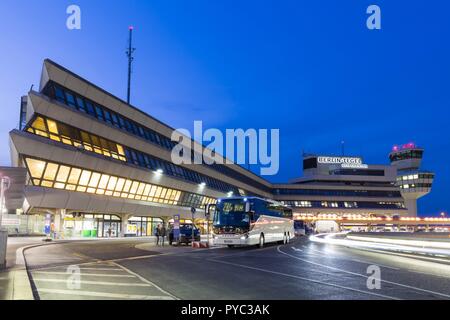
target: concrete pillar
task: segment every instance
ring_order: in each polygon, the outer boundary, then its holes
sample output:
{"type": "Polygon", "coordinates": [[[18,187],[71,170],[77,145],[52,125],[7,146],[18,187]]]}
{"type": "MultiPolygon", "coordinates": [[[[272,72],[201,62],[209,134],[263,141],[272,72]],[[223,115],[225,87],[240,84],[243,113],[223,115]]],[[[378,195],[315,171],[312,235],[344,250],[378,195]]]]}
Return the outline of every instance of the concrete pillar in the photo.
{"type": "Polygon", "coordinates": [[[121,217],[121,224],[120,233],[120,237],[125,237],[126,227],[127,229],[127,225],[129,218],[133,215],[131,214],[123,214],[121,217]]]}

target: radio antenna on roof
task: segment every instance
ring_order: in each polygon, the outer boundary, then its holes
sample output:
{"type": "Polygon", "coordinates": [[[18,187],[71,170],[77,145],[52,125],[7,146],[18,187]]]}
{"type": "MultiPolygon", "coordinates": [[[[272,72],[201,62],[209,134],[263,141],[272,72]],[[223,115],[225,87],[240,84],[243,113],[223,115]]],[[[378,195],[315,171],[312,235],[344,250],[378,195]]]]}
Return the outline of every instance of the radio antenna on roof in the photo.
{"type": "Polygon", "coordinates": [[[136,49],[132,47],[132,36],[134,27],[133,26],[129,26],[129,47],[127,51],[126,52],[127,58],[128,56],[128,77],[127,96],[127,103],[130,104],[131,84],[131,83],[132,63],[134,59],[133,54],[136,49]]]}

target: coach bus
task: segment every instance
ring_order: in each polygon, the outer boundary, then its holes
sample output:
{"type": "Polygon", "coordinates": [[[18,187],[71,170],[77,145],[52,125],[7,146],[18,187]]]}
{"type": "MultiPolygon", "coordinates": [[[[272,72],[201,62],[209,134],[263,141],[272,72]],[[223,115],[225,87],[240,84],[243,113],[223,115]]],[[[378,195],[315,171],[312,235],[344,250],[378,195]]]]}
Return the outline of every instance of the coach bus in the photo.
{"type": "Polygon", "coordinates": [[[277,242],[287,244],[295,236],[292,210],[288,207],[278,202],[256,197],[233,197],[218,199],[215,208],[213,218],[213,241],[215,245],[226,245],[230,247],[236,246],[255,245],[262,247],[267,243],[277,242]]]}

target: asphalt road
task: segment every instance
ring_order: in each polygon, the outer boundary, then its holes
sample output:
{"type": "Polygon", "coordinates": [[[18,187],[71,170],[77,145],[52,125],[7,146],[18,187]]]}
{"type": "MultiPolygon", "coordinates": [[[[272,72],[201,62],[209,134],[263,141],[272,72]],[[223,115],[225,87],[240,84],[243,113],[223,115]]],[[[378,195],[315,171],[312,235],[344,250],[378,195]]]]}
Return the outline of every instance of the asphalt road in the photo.
{"type": "Polygon", "coordinates": [[[235,300],[260,299],[450,299],[450,260],[409,254],[393,253],[372,250],[368,251],[340,246],[310,242],[304,237],[285,245],[270,245],[264,248],[232,248],[194,249],[187,247],[162,247],[146,246],[144,241],[139,239],[108,240],[62,243],[36,247],[25,251],[26,260],[31,272],[34,285],[41,299],[230,299],[235,300]],[[368,289],[368,267],[374,265],[380,267],[381,287],[377,289],[368,289]],[[144,246],[147,250],[138,249],[144,246]]]}

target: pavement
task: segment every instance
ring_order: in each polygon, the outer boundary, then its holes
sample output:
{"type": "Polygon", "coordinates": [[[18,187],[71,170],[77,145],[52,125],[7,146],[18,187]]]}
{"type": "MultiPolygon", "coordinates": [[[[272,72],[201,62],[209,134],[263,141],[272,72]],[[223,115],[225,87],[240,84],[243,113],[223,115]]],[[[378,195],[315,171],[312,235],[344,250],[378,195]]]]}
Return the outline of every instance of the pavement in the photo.
{"type": "Polygon", "coordinates": [[[42,243],[42,237],[9,237],[6,256],[6,267],[4,270],[0,270],[0,300],[32,300],[33,298],[32,290],[25,266],[25,262],[23,258],[23,248],[40,244],[42,243]]]}
{"type": "Polygon", "coordinates": [[[49,245],[32,247],[24,251],[31,278],[35,296],[43,300],[66,299],[114,299],[191,299],[195,300],[214,299],[246,300],[251,299],[318,299],[322,300],[425,299],[450,300],[450,259],[402,253],[387,252],[311,242],[304,236],[286,245],[269,245],[261,249],[253,247],[196,249],[188,246],[157,246],[147,239],[129,238],[110,240],[57,242],[49,245]],[[367,285],[373,281],[372,271],[374,267],[379,268],[379,289],[367,285]]]}

